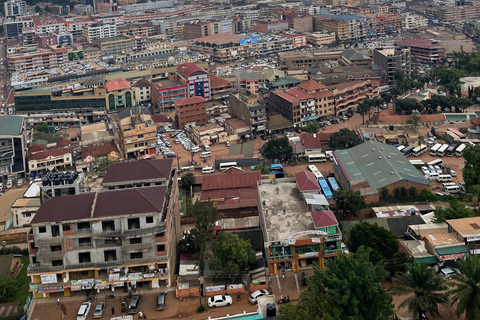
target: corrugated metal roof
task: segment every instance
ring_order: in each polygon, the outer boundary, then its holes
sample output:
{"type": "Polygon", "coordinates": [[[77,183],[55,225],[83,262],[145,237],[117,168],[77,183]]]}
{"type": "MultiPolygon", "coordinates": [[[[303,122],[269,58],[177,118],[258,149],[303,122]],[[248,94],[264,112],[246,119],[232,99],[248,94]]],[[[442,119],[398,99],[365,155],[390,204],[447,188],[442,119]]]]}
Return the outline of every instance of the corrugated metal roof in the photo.
{"type": "Polygon", "coordinates": [[[0,117],[0,136],[19,136],[22,131],[23,119],[24,118],[20,116],[6,115],[0,117]]]}
{"type": "Polygon", "coordinates": [[[441,248],[436,249],[436,252],[441,256],[445,255],[463,253],[467,253],[469,252],[468,248],[464,245],[458,245],[460,246],[456,246],[441,248]]]}

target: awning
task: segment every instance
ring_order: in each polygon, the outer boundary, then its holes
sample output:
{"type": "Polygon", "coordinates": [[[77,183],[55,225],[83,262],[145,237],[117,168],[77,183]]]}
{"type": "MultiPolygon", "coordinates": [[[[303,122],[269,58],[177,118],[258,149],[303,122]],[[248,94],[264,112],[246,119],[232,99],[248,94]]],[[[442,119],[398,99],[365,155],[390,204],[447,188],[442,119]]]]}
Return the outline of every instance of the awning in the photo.
{"type": "Polygon", "coordinates": [[[437,257],[433,256],[430,256],[426,257],[416,258],[413,260],[419,264],[436,264],[438,261],[437,257]]]}
{"type": "Polygon", "coordinates": [[[436,249],[436,255],[440,261],[451,260],[460,259],[465,257],[465,256],[469,251],[464,244],[459,246],[453,246],[444,248],[440,248],[436,249]]]}

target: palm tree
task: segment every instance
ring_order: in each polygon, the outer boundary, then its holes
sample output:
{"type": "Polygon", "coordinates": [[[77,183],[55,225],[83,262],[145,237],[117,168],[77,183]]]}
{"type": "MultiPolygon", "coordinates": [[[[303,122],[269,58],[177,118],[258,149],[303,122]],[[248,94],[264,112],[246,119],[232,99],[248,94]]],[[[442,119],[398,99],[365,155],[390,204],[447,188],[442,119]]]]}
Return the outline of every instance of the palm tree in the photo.
{"type": "Polygon", "coordinates": [[[480,319],[480,256],[474,255],[475,256],[470,256],[464,260],[458,260],[460,274],[456,274],[452,277],[453,281],[449,284],[454,288],[447,293],[452,296],[452,304],[458,301],[457,308],[457,315],[459,316],[465,312],[465,320],[476,320],[480,319]]]}
{"type": "Polygon", "coordinates": [[[469,187],[468,191],[470,192],[472,201],[474,204],[475,211],[477,211],[479,197],[480,195],[480,185],[473,185],[469,187]]]}
{"type": "Polygon", "coordinates": [[[414,294],[403,301],[399,306],[400,308],[408,305],[408,310],[414,314],[418,319],[422,319],[422,314],[427,313],[432,314],[435,318],[439,318],[438,304],[447,303],[448,301],[448,295],[444,292],[448,287],[445,281],[440,275],[435,273],[434,269],[426,267],[426,265],[416,263],[407,267],[407,272],[394,278],[394,279],[398,283],[390,289],[391,293],[397,295],[408,295],[412,293],[414,294]]]}
{"type": "Polygon", "coordinates": [[[366,115],[369,111],[370,109],[370,104],[365,100],[361,102],[357,105],[357,107],[356,112],[362,115],[363,125],[365,125],[365,113],[366,115]]]}

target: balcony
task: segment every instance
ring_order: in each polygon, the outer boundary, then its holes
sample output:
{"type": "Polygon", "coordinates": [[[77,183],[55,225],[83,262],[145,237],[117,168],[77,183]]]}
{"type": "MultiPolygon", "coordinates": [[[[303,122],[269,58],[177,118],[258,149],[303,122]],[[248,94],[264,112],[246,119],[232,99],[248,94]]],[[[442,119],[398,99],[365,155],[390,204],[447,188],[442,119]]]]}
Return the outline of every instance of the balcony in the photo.
{"type": "Polygon", "coordinates": [[[337,254],[342,250],[340,249],[328,249],[330,250],[325,249],[324,252],[324,256],[327,255],[337,254]]]}
{"type": "Polygon", "coordinates": [[[92,249],[93,247],[93,242],[89,242],[87,243],[74,243],[73,246],[74,249],[92,249]]]}
{"type": "Polygon", "coordinates": [[[166,227],[164,226],[155,226],[157,227],[147,228],[146,228],[126,230],[123,231],[123,236],[128,236],[145,235],[143,236],[153,233],[151,234],[158,232],[164,232],[166,231],[166,227]]]}
{"type": "Polygon", "coordinates": [[[62,271],[64,270],[64,266],[40,266],[40,264],[39,263],[35,263],[30,265],[29,265],[27,269],[27,274],[34,274],[38,273],[51,272],[62,271]]]}
{"type": "Polygon", "coordinates": [[[120,230],[104,230],[100,233],[95,233],[94,232],[93,237],[119,237],[122,235],[122,231],[120,230]]]}
{"type": "Polygon", "coordinates": [[[95,243],[95,247],[98,248],[104,248],[113,247],[117,247],[122,245],[122,242],[120,241],[114,241],[108,242],[102,241],[98,241],[95,243]]]}
{"type": "Polygon", "coordinates": [[[129,258],[125,258],[124,260],[126,265],[145,264],[150,263],[152,264],[158,262],[164,262],[168,260],[168,256],[166,255],[164,256],[157,256],[145,258],[132,258],[134,259],[129,258]]]}
{"type": "Polygon", "coordinates": [[[79,269],[83,269],[92,268],[90,269],[96,268],[100,268],[117,267],[122,265],[123,264],[121,260],[119,261],[115,261],[99,263],[94,263],[90,262],[73,264],[69,264],[65,266],[65,270],[79,269]]]}
{"type": "Polygon", "coordinates": [[[37,250],[36,256],[38,260],[59,260],[63,259],[63,255],[64,255],[63,251],[57,251],[53,252],[51,251],[39,250],[38,252],[37,250]]]}
{"type": "Polygon", "coordinates": [[[271,261],[282,260],[288,260],[293,259],[293,255],[283,255],[281,256],[273,256],[269,257],[270,262],[271,261]]]}
{"type": "Polygon", "coordinates": [[[86,229],[78,229],[74,231],[74,234],[77,235],[88,235],[92,234],[92,229],[88,228],[86,229]]]}
{"type": "Polygon", "coordinates": [[[60,245],[62,242],[62,238],[60,237],[50,237],[48,238],[37,238],[35,239],[35,243],[36,247],[45,247],[49,246],[60,245]]]}
{"type": "Polygon", "coordinates": [[[153,248],[152,243],[140,243],[138,244],[128,244],[124,246],[122,251],[125,253],[126,252],[134,252],[146,250],[153,250],[153,248]]]}

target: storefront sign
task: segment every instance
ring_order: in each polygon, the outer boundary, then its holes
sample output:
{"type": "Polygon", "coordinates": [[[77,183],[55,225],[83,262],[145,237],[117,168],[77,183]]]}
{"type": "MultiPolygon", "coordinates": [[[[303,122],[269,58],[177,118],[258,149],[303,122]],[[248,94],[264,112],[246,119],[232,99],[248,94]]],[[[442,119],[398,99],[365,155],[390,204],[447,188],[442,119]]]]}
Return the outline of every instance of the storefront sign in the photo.
{"type": "Polygon", "coordinates": [[[335,235],[333,236],[328,236],[324,237],[324,242],[337,241],[342,240],[342,235],[335,235]]]}
{"type": "Polygon", "coordinates": [[[38,285],[30,285],[30,290],[36,290],[38,287],[38,285]]]}
{"type": "Polygon", "coordinates": [[[314,243],[321,243],[321,238],[313,238],[310,240],[314,243]]]}
{"type": "Polygon", "coordinates": [[[327,235],[327,233],[322,231],[316,230],[305,230],[307,231],[303,231],[296,233],[295,233],[289,236],[288,238],[292,238],[305,235],[327,235]]]}
{"type": "Polygon", "coordinates": [[[319,255],[318,254],[317,252],[307,252],[309,253],[305,253],[305,258],[315,257],[319,255]]]}
{"type": "Polygon", "coordinates": [[[214,292],[218,291],[225,290],[225,285],[220,285],[218,286],[214,286],[206,287],[205,290],[207,292],[214,292]]]}
{"type": "Polygon", "coordinates": [[[228,284],[228,289],[242,289],[243,287],[243,285],[241,284],[230,284],[229,286],[228,284]]]}
{"type": "Polygon", "coordinates": [[[438,257],[440,261],[452,260],[461,259],[459,258],[464,258],[464,253],[461,253],[457,254],[453,254],[441,256],[438,257]]]}
{"type": "Polygon", "coordinates": [[[114,282],[113,286],[116,287],[121,287],[125,286],[125,283],[123,282],[114,282]]]}
{"type": "Polygon", "coordinates": [[[109,282],[119,281],[120,277],[120,274],[119,273],[115,273],[113,274],[109,274],[109,282]]]}
{"type": "Polygon", "coordinates": [[[141,273],[129,273],[128,276],[128,280],[139,280],[143,279],[143,274],[141,273]]]}
{"type": "Polygon", "coordinates": [[[93,288],[93,284],[89,284],[87,285],[81,285],[81,289],[84,290],[89,290],[93,288]]]}
{"type": "Polygon", "coordinates": [[[81,280],[71,280],[71,284],[74,285],[93,285],[94,283],[94,279],[83,279],[81,280]]]}
{"type": "Polygon", "coordinates": [[[81,291],[81,286],[79,285],[74,285],[76,286],[71,286],[70,289],[72,291],[81,291]]]}
{"type": "Polygon", "coordinates": [[[97,284],[93,287],[96,289],[100,289],[102,290],[105,289],[109,289],[110,285],[108,284],[97,284]]]}
{"type": "Polygon", "coordinates": [[[63,286],[54,286],[50,287],[38,288],[38,292],[41,293],[47,293],[58,292],[62,292],[64,291],[63,286]]]}
{"type": "Polygon", "coordinates": [[[146,278],[154,278],[155,275],[152,273],[148,274],[144,274],[143,277],[146,278]]]}
{"type": "Polygon", "coordinates": [[[41,275],[41,282],[42,284],[46,284],[57,283],[57,275],[55,274],[43,274],[45,275],[41,275]]]}

